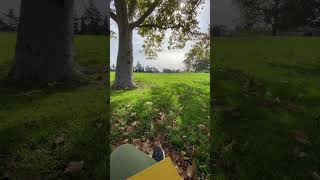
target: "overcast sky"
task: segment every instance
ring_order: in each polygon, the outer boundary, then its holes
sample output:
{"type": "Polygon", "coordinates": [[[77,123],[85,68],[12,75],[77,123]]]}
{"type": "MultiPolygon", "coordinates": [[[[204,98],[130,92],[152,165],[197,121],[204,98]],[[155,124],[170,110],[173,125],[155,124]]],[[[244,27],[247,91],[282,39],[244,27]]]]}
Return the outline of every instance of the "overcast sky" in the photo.
{"type": "Polygon", "coordinates": [[[211,9],[211,16],[212,14],[211,24],[216,25],[224,25],[230,28],[233,28],[240,23],[240,11],[236,4],[233,2],[236,0],[212,0],[211,9]]]}
{"type": "MultiPolygon", "coordinates": [[[[191,48],[192,43],[190,41],[184,49],[167,50],[166,48],[168,44],[166,41],[163,43],[164,51],[158,53],[158,58],[155,60],[147,60],[143,53],[139,51],[142,51],[143,38],[138,35],[136,31],[134,31],[133,36],[133,41],[134,63],[135,66],[139,62],[144,66],[151,66],[155,67],[161,71],[161,70],[165,68],[176,69],[184,69],[183,61],[185,53],[191,48]]],[[[203,10],[199,9],[199,13],[198,18],[201,31],[205,32],[208,29],[210,21],[210,0],[206,0],[203,10]]],[[[111,54],[110,55],[110,64],[116,64],[116,61],[118,49],[118,38],[114,39],[111,39],[110,50],[111,54]]],[[[117,26],[115,22],[111,20],[111,29],[117,33],[117,26]]],[[[167,38],[170,32],[166,32],[166,36],[167,38]]]]}

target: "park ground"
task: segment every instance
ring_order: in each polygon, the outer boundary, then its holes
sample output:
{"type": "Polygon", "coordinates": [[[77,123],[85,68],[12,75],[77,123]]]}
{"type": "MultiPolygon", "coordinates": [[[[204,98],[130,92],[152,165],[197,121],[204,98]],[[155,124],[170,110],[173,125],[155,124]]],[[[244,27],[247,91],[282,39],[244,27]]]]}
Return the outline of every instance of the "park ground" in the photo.
{"type": "Polygon", "coordinates": [[[1,81],[0,90],[0,179],[67,179],[71,178],[76,179],[103,179],[108,176],[107,165],[108,158],[107,153],[108,144],[106,140],[104,125],[107,119],[106,100],[106,96],[107,92],[104,83],[106,75],[105,69],[108,59],[108,38],[105,36],[75,36],[75,45],[77,62],[82,66],[84,71],[89,78],[89,83],[80,87],[64,87],[58,84],[49,84],[48,87],[42,89],[24,90],[14,88],[6,85],[5,79],[14,55],[16,34],[12,33],[0,33],[0,77],[1,81]]]}
{"type": "MultiPolygon", "coordinates": [[[[114,148],[125,143],[130,143],[151,156],[153,147],[160,142],[164,150],[178,168],[180,174],[185,178],[194,178],[203,179],[208,178],[209,170],[209,106],[210,86],[209,73],[134,73],[134,78],[137,88],[130,90],[111,91],[111,143],[114,148]]],[[[113,81],[114,77],[114,73],[112,71],[110,80],[113,81]]]]}
{"type": "Polygon", "coordinates": [[[213,104],[213,116],[211,122],[211,166],[213,167],[211,172],[213,179],[248,180],[262,179],[269,180],[318,179],[320,172],[320,54],[319,48],[320,38],[308,37],[241,37],[239,38],[213,38],[212,42],[214,50],[212,74],[213,104]]]}

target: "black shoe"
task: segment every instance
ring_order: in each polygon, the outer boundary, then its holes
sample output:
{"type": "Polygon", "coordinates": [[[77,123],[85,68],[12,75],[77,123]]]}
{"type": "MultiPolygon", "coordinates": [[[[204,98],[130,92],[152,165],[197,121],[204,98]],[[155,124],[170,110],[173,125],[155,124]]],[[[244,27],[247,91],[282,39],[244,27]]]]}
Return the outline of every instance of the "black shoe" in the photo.
{"type": "Polygon", "coordinates": [[[157,146],[153,149],[153,153],[152,158],[156,160],[158,162],[164,159],[165,158],[165,154],[163,149],[159,146],[157,146]]]}

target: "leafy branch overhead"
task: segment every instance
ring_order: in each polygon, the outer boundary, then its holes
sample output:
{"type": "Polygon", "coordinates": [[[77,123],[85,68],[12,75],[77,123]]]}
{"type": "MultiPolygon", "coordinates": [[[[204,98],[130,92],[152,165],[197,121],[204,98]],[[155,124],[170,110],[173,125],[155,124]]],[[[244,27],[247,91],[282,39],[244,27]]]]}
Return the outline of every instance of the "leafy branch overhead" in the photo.
{"type": "Polygon", "coordinates": [[[110,11],[111,17],[119,26],[126,26],[131,30],[137,30],[139,35],[144,38],[143,52],[151,59],[157,57],[157,52],[162,50],[161,44],[165,40],[166,31],[170,30],[168,49],[177,48],[183,48],[187,41],[191,40],[199,31],[197,16],[199,7],[204,4],[205,0],[113,0],[111,2],[110,11]]]}
{"type": "Polygon", "coordinates": [[[183,61],[186,67],[187,72],[188,71],[192,70],[196,72],[204,71],[208,71],[210,67],[210,34],[208,33],[198,33],[196,34],[195,35],[195,39],[196,41],[191,48],[188,53],[186,53],[184,61],[183,61]]]}

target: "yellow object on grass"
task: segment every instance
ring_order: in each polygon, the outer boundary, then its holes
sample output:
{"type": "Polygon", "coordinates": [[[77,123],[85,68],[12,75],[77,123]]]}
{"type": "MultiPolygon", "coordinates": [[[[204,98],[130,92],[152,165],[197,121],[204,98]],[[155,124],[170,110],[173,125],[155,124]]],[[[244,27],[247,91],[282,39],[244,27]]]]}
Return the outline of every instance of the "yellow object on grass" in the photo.
{"type": "Polygon", "coordinates": [[[181,178],[178,173],[177,170],[173,164],[169,157],[167,157],[167,158],[149,167],[142,171],[127,179],[128,180],[181,180],[181,178]]]}

